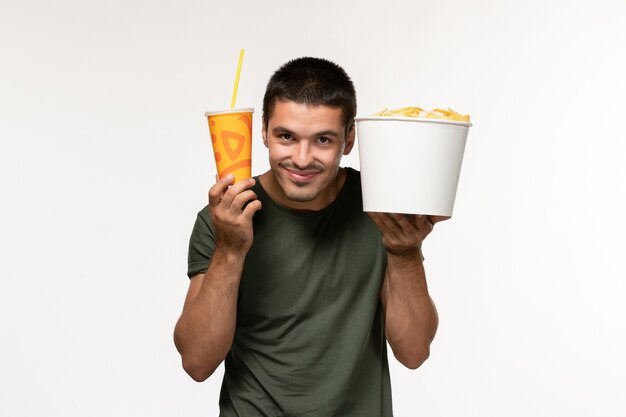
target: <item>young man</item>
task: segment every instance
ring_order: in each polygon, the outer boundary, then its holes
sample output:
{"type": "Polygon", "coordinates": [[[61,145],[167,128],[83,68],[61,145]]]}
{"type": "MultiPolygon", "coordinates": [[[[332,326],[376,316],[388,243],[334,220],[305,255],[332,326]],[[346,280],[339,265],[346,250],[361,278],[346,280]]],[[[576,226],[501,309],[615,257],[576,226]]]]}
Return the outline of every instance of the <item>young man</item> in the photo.
{"type": "Polygon", "coordinates": [[[359,173],[351,168],[339,168],[341,157],[351,152],[355,139],[356,98],[353,84],[343,69],[328,60],[305,57],[288,62],[273,75],[268,84],[263,105],[263,141],[269,152],[270,170],[256,178],[234,183],[230,176],[221,179],[209,190],[209,204],[199,213],[190,241],[188,275],[192,278],[182,313],[175,330],[175,341],[187,373],[198,382],[207,379],[224,360],[225,372],[220,399],[220,416],[392,416],[391,395],[386,347],[388,341],[397,360],[414,370],[426,359],[437,328],[437,314],[427,289],[420,248],[423,240],[442,217],[363,212],[359,173]]]}

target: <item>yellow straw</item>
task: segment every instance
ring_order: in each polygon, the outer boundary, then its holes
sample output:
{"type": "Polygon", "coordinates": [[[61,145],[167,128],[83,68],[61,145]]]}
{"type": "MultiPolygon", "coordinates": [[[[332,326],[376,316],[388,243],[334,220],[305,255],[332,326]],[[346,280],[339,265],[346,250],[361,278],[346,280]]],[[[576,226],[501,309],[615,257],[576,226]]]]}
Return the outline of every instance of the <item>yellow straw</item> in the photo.
{"type": "Polygon", "coordinates": [[[235,82],[234,87],[234,89],[231,102],[231,109],[235,107],[236,98],[238,87],[243,59],[244,51],[243,47],[240,51],[238,64],[235,82]]]}

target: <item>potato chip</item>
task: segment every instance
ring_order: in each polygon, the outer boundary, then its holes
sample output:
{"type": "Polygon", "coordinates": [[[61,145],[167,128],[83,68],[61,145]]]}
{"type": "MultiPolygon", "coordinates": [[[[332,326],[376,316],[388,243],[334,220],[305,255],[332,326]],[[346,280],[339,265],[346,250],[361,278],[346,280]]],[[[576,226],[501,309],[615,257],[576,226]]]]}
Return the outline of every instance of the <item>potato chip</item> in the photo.
{"type": "Polygon", "coordinates": [[[374,115],[376,116],[396,116],[415,117],[419,117],[419,115],[423,110],[417,107],[412,107],[408,106],[410,107],[405,107],[400,109],[394,110],[390,110],[386,108],[379,112],[374,115]]]}
{"type": "Polygon", "coordinates": [[[448,108],[450,114],[450,118],[451,116],[452,120],[461,121],[463,115],[462,115],[455,111],[449,108],[448,108]]]}
{"type": "Polygon", "coordinates": [[[438,114],[442,115],[447,118],[450,116],[450,112],[447,110],[445,110],[437,108],[432,111],[438,114]]]}
{"type": "Polygon", "coordinates": [[[470,122],[470,115],[463,115],[449,108],[447,110],[439,108],[427,111],[417,107],[409,106],[394,110],[386,108],[379,112],[372,115],[375,116],[398,117],[413,117],[417,118],[419,117],[424,118],[470,122]]]}

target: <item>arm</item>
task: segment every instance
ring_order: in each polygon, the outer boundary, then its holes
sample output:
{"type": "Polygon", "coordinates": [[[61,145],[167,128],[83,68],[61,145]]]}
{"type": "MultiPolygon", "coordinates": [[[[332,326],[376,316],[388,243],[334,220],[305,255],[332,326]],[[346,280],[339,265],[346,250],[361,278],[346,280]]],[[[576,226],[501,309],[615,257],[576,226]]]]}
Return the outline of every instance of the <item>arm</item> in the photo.
{"type": "Polygon", "coordinates": [[[183,309],[174,331],[174,342],[182,358],[183,368],[195,381],[202,381],[208,378],[224,359],[231,347],[235,331],[238,291],[245,257],[253,241],[252,220],[254,213],[260,209],[261,205],[253,191],[247,189],[255,183],[252,179],[241,181],[229,188],[233,180],[231,175],[216,182],[209,192],[209,205],[216,236],[216,244],[212,259],[206,272],[195,276],[191,280],[183,309]],[[251,202],[242,210],[244,203],[251,202]]]}
{"type": "Polygon", "coordinates": [[[387,266],[381,292],[381,301],[385,317],[385,330],[387,339],[396,358],[405,366],[412,369],[419,367],[429,357],[430,345],[435,336],[438,324],[437,311],[428,291],[421,253],[421,243],[432,230],[434,223],[449,218],[442,217],[397,214],[369,213],[371,217],[380,229],[383,237],[383,243],[387,250],[387,266]]]}

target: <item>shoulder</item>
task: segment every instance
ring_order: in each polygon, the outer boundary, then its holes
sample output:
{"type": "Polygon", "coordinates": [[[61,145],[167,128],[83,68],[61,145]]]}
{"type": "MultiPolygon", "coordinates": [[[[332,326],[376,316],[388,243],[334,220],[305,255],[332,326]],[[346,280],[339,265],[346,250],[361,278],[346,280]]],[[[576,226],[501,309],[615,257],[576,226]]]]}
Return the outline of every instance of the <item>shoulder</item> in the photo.
{"type": "Polygon", "coordinates": [[[207,204],[205,207],[200,210],[197,214],[197,216],[195,224],[195,228],[206,229],[212,230],[213,228],[211,218],[210,208],[207,204]]]}
{"type": "Polygon", "coordinates": [[[353,195],[358,195],[360,199],[361,191],[361,178],[360,171],[350,167],[345,167],[346,174],[346,178],[344,186],[348,194],[353,195]]]}
{"type": "Polygon", "coordinates": [[[210,222],[210,209],[208,205],[205,206],[205,207],[201,209],[198,213],[198,218],[208,222],[210,222]]]}
{"type": "Polygon", "coordinates": [[[358,180],[360,183],[360,171],[355,169],[351,167],[344,167],[347,176],[347,180],[358,180]]]}

